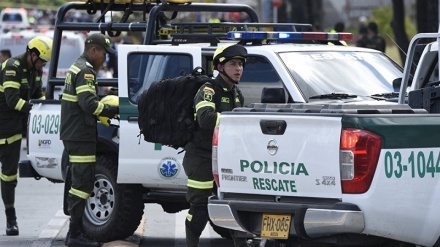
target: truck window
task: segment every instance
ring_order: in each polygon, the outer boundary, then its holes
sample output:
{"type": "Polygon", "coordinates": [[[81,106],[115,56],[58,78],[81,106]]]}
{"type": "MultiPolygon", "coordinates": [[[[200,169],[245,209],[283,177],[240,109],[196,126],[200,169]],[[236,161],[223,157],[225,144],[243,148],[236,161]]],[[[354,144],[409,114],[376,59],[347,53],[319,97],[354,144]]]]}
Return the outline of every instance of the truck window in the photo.
{"type": "Polygon", "coordinates": [[[4,14],[4,15],[2,19],[3,22],[13,21],[17,22],[21,22],[23,19],[22,20],[22,15],[18,13],[8,13],[4,14]]]}
{"type": "Polygon", "coordinates": [[[247,59],[243,74],[239,84],[239,87],[244,97],[244,106],[248,105],[251,103],[261,103],[261,94],[264,87],[284,87],[282,82],[275,69],[269,61],[265,57],[259,56],[249,56],[247,59]]]}
{"type": "Polygon", "coordinates": [[[165,78],[174,77],[181,75],[192,73],[192,58],[190,55],[180,54],[163,54],[153,53],[155,54],[147,53],[133,53],[128,56],[127,70],[128,74],[128,85],[130,101],[137,104],[140,96],[144,90],[148,89],[152,82],[165,78]]]}

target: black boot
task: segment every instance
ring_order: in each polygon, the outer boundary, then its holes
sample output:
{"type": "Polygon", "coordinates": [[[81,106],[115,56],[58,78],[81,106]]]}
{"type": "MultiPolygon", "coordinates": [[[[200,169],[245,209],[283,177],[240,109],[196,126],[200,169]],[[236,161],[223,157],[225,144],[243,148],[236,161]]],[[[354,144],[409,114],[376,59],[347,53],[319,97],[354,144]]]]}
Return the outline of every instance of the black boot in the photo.
{"type": "Polygon", "coordinates": [[[9,208],[5,210],[7,222],[6,229],[6,235],[10,236],[14,236],[19,235],[19,230],[18,228],[16,215],[15,208],[9,208]]]}
{"type": "Polygon", "coordinates": [[[99,247],[102,245],[99,243],[94,241],[87,238],[82,232],[81,227],[79,223],[71,222],[70,221],[69,230],[69,231],[67,235],[66,244],[69,247],[99,247]]]}

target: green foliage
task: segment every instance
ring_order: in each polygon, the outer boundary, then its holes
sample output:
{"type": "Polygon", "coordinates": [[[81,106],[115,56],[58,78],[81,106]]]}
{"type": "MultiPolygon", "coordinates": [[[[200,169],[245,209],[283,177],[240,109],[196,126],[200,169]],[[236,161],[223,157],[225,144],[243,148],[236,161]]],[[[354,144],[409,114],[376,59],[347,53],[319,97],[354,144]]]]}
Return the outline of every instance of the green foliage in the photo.
{"type": "Polygon", "coordinates": [[[65,4],[65,0],[2,0],[0,4],[0,8],[11,7],[16,7],[35,8],[36,5],[37,7],[43,9],[48,9],[57,10],[64,2],[65,4]]]}
{"type": "MultiPolygon", "coordinates": [[[[380,7],[373,10],[371,15],[368,21],[373,21],[377,23],[379,29],[379,33],[388,41],[395,40],[394,32],[392,28],[391,24],[393,17],[393,11],[391,5],[386,7],[380,7]]],[[[417,32],[416,26],[412,18],[405,13],[405,30],[409,41],[417,32]]],[[[407,14],[410,11],[405,10],[407,14]]]]}

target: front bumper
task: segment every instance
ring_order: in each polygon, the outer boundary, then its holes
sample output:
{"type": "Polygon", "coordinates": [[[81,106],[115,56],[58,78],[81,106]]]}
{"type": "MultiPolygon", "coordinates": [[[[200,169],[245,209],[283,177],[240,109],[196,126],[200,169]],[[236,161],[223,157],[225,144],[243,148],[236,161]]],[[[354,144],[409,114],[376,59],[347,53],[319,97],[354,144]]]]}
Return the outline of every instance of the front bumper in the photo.
{"type": "Polygon", "coordinates": [[[321,203],[317,202],[311,203],[284,202],[241,201],[236,199],[220,200],[215,196],[209,197],[208,209],[209,215],[213,223],[221,227],[248,232],[260,236],[261,232],[262,217],[263,213],[287,213],[292,215],[291,226],[289,235],[294,236],[298,236],[304,239],[310,239],[340,234],[351,233],[359,234],[363,232],[365,225],[363,212],[354,204],[339,202],[329,202],[321,203]]]}

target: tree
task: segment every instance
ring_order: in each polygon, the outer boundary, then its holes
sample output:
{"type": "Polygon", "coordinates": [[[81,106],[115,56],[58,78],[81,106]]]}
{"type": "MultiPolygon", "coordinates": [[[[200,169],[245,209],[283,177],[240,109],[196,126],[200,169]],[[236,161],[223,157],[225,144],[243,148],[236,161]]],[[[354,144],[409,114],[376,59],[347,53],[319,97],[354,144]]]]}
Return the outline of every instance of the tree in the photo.
{"type": "Polygon", "coordinates": [[[322,4],[322,0],[310,0],[306,1],[298,0],[284,0],[284,4],[278,11],[278,22],[283,23],[295,22],[296,23],[309,23],[315,26],[320,26],[321,22],[321,18],[323,11],[322,4]]]}
{"type": "Polygon", "coordinates": [[[409,44],[408,36],[407,36],[405,28],[405,12],[403,0],[392,0],[393,12],[393,17],[391,25],[393,29],[394,32],[397,45],[400,47],[399,51],[401,59],[404,62],[406,59],[406,51],[408,50],[409,44]]]}
{"type": "Polygon", "coordinates": [[[433,32],[437,32],[438,30],[438,21],[439,17],[438,8],[438,1],[436,0],[417,0],[416,3],[416,7],[417,13],[416,17],[417,21],[417,28],[418,32],[422,33],[433,32]]]}

